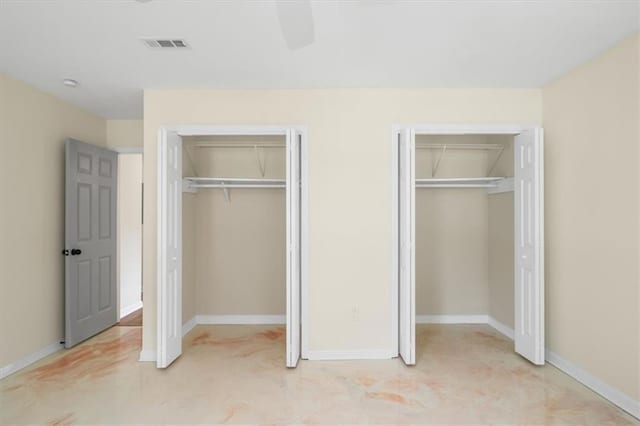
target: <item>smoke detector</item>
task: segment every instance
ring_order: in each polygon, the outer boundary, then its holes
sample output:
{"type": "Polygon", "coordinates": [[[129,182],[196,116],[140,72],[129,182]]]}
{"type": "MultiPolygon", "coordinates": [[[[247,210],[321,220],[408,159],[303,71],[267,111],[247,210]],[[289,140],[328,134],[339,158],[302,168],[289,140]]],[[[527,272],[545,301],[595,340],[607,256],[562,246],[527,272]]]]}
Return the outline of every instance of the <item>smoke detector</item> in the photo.
{"type": "Polygon", "coordinates": [[[174,39],[165,38],[161,39],[142,39],[143,43],[148,47],[152,49],[185,49],[190,47],[187,42],[183,39],[174,39]]]}
{"type": "Polygon", "coordinates": [[[68,87],[73,88],[77,87],[78,86],[78,82],[76,80],[70,79],[69,80],[68,78],[63,80],[63,84],[68,87]]]}

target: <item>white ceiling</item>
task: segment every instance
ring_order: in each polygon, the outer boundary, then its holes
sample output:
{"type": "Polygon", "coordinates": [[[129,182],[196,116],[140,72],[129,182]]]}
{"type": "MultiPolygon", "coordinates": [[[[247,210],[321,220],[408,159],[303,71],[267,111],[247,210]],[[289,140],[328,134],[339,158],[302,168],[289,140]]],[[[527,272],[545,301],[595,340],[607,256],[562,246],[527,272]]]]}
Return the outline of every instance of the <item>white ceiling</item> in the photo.
{"type": "Polygon", "coordinates": [[[289,50],[281,33],[275,4],[272,0],[252,1],[193,1],[75,0],[23,1],[0,0],[0,71],[31,84],[70,102],[107,118],[140,118],[142,114],[142,90],[148,88],[318,88],[353,87],[539,87],[596,55],[640,28],[640,1],[394,1],[390,0],[312,1],[316,43],[296,50],[289,50]],[[150,50],[139,39],[144,37],[186,39],[193,48],[185,51],[150,50]],[[73,78],[81,83],[75,90],[62,85],[63,78],[73,78]]]}

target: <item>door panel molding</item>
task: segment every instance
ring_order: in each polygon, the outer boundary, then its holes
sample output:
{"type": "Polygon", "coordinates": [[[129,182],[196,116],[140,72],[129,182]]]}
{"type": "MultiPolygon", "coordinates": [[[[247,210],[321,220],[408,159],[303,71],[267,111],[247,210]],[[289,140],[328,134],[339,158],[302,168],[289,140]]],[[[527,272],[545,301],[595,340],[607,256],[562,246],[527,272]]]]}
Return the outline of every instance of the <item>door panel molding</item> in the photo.
{"type": "Polygon", "coordinates": [[[114,232],[117,212],[116,200],[117,182],[117,154],[113,151],[88,144],[69,138],[65,143],[65,245],[63,253],[65,257],[65,347],[69,348],[115,324],[117,320],[116,281],[116,265],[117,237],[114,232]]]}

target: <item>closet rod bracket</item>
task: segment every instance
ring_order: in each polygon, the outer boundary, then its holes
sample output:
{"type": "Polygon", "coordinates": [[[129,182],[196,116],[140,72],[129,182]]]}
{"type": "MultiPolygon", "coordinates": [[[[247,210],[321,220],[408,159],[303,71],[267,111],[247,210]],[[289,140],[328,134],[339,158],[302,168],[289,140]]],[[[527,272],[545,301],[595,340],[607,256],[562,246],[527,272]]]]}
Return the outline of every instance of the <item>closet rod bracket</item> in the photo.
{"type": "Polygon", "coordinates": [[[262,148],[258,148],[258,146],[254,144],[254,149],[260,172],[262,177],[263,177],[264,179],[266,170],[265,165],[265,156],[264,149],[262,148]]]}
{"type": "Polygon", "coordinates": [[[230,202],[230,192],[229,188],[227,188],[223,183],[222,188],[226,202],[230,202]]]}
{"type": "Polygon", "coordinates": [[[443,145],[442,148],[441,154],[437,159],[435,163],[436,164],[432,166],[432,177],[436,177],[435,176],[439,167],[440,163],[442,159],[445,154],[447,147],[447,145],[443,145]]]}

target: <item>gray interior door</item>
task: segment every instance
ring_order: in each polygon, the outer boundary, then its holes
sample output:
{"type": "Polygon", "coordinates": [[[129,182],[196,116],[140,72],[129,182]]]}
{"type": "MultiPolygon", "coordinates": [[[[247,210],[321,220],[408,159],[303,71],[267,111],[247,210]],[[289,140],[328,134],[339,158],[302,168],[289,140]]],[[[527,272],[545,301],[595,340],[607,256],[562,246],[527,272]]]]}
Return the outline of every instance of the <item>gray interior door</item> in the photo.
{"type": "Polygon", "coordinates": [[[116,299],[116,196],[117,156],[115,152],[84,143],[70,138],[65,144],[66,153],[65,214],[65,246],[63,252],[65,259],[65,347],[69,348],[115,324],[117,320],[116,299]]]}

